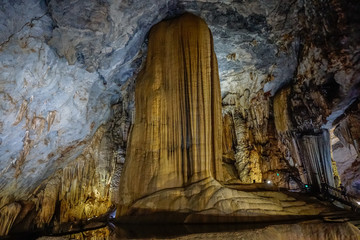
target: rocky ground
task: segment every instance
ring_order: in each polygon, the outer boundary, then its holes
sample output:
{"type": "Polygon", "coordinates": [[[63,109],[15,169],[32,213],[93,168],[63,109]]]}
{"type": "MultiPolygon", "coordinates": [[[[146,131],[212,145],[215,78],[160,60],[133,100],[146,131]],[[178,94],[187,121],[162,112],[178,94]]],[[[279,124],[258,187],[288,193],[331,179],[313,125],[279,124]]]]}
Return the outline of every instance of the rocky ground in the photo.
{"type": "Polygon", "coordinates": [[[62,240],[75,239],[100,240],[141,239],[212,239],[228,239],[251,240],[296,239],[303,240],[317,239],[318,240],[337,239],[342,240],[356,240],[360,239],[360,230],[350,223],[325,223],[315,220],[296,223],[282,224],[277,224],[265,226],[253,226],[249,225],[245,226],[237,226],[238,230],[234,225],[232,230],[220,230],[222,226],[213,227],[209,226],[188,226],[187,231],[185,226],[183,233],[177,232],[170,226],[163,225],[162,232],[154,233],[142,233],[141,230],[136,233],[128,233],[121,231],[117,228],[113,230],[106,228],[60,237],[41,237],[36,240],[62,240]],[[205,231],[206,227],[208,227],[210,231],[205,231]],[[215,230],[217,227],[219,230],[215,230]]]}

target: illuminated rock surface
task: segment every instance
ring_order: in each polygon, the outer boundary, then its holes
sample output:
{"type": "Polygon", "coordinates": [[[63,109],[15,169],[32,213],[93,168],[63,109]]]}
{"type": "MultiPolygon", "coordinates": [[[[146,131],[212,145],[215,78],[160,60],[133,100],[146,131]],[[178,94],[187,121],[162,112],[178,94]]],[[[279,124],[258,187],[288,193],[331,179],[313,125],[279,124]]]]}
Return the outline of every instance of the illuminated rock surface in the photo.
{"type": "Polygon", "coordinates": [[[121,198],[119,212],[126,211],[126,207],[138,199],[161,190],[186,186],[204,179],[212,177],[222,180],[222,171],[221,167],[222,157],[221,145],[222,141],[220,83],[218,77],[216,57],[213,48],[211,34],[205,22],[199,18],[188,14],[176,20],[163,22],[153,27],[150,33],[147,61],[143,70],[137,78],[135,91],[136,115],[128,146],[127,159],[120,184],[121,198]],[[139,176],[135,180],[133,176],[139,176]]]}
{"type": "Polygon", "coordinates": [[[10,232],[47,229],[69,229],[75,221],[80,222],[104,212],[120,201],[119,181],[125,159],[129,130],[135,117],[134,78],[143,67],[147,49],[147,34],[152,26],[162,20],[190,12],[204,19],[213,33],[214,50],[218,60],[223,119],[223,150],[222,156],[223,180],[229,183],[241,184],[271,180],[276,186],[298,190],[309,180],[303,158],[306,154],[299,147],[299,136],[316,137],[322,131],[336,129],[332,149],[332,158],[336,162],[339,173],[336,182],[340,179],[350,195],[359,196],[360,183],[358,150],[359,136],[359,98],[360,64],[359,60],[360,36],[359,1],[335,0],[283,1],[187,0],[109,1],[3,0],[0,9],[0,227],[0,236],[10,232]]]}
{"type": "Polygon", "coordinates": [[[316,215],[324,211],[325,207],[314,204],[307,204],[280,193],[247,193],[226,188],[217,181],[222,182],[221,155],[222,140],[220,94],[216,58],[212,48],[211,33],[202,19],[190,14],[186,14],[179,18],[162,22],[153,27],[150,33],[148,54],[145,66],[137,79],[135,88],[136,118],[129,140],[127,158],[120,183],[120,201],[117,214],[119,218],[129,216],[142,216],[134,221],[195,222],[218,221],[258,221],[266,219],[281,219],[276,215],[316,215]],[[207,216],[229,216],[230,218],[207,220],[207,216]],[[150,215],[165,212],[164,218],[146,217],[150,215]],[[186,215],[178,218],[170,212],[186,215]]]}

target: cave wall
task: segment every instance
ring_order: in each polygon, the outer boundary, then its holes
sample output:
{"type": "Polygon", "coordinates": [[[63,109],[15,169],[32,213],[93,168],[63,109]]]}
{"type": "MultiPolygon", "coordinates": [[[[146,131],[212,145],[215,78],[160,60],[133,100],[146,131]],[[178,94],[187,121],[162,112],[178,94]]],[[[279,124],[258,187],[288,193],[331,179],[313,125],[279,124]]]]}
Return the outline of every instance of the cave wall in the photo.
{"type": "MultiPolygon", "coordinates": [[[[288,186],[296,180],[305,180],[299,148],[296,144],[297,133],[317,134],[321,128],[330,128],[339,123],[345,110],[359,96],[359,18],[357,14],[360,5],[354,0],[350,1],[335,0],[331,1],[204,1],[64,1],[21,0],[15,1],[3,1],[0,18],[0,47],[1,57],[0,70],[0,218],[5,220],[0,235],[7,233],[13,223],[18,224],[31,217],[25,215],[40,216],[31,224],[40,226],[44,223],[56,222],[52,214],[60,206],[63,183],[83,199],[94,190],[82,192],[73,187],[74,179],[89,181],[88,187],[97,185],[99,177],[84,179],[73,174],[64,174],[65,169],[73,168],[81,172],[91,166],[80,162],[89,150],[92,143],[97,144],[107,140],[98,139],[98,132],[106,131],[105,138],[110,138],[111,146],[96,151],[104,152],[96,159],[88,162],[101,161],[110,169],[98,169],[104,176],[112,175],[112,189],[116,189],[124,159],[128,132],[134,116],[134,77],[141,68],[141,64],[147,50],[145,39],[150,27],[166,17],[172,17],[187,11],[204,18],[213,33],[215,48],[218,60],[223,111],[233,123],[234,129],[227,131],[236,136],[232,142],[234,156],[223,162],[229,167],[229,180],[239,177],[240,181],[245,183],[269,179],[282,186],[288,186]]],[[[357,173],[356,164],[347,166],[346,174],[340,177],[348,187],[356,182],[352,176],[357,173]]],[[[115,194],[109,194],[105,201],[106,207],[110,198],[117,201],[115,194]]],[[[68,202],[63,204],[70,212],[71,197],[68,202]]]]}
{"type": "MultiPolygon", "coordinates": [[[[5,1],[1,9],[1,75],[0,166],[1,170],[0,177],[0,217],[7,219],[0,234],[6,234],[17,217],[15,224],[20,224],[23,219],[37,216],[35,209],[43,215],[30,224],[29,229],[54,221],[58,222],[63,220],[53,218],[53,214],[60,208],[61,202],[64,209],[81,212],[87,204],[80,204],[79,209],[72,205],[73,197],[60,196],[56,191],[46,193],[46,184],[52,177],[63,183],[64,191],[73,189],[76,199],[87,200],[87,195],[99,188],[104,189],[108,186],[95,186],[113,170],[106,168],[94,181],[90,175],[85,179],[81,176],[77,177],[77,172],[90,174],[95,170],[87,171],[93,164],[80,164],[77,158],[86,152],[100,126],[107,124],[110,114],[119,112],[110,107],[114,104],[123,105],[119,115],[114,121],[115,128],[112,141],[117,147],[99,157],[108,166],[112,166],[115,160],[121,168],[121,163],[126,147],[120,137],[126,139],[131,113],[132,106],[127,94],[128,84],[121,84],[132,74],[134,66],[138,68],[137,56],[145,35],[153,21],[142,23],[138,18],[128,17],[131,23],[120,21],[121,17],[114,12],[112,26],[121,29],[110,31],[104,24],[104,16],[108,19],[108,13],[97,3],[79,3],[71,8],[56,2],[36,1],[5,1]],[[97,69],[91,68],[94,64],[83,59],[91,55],[91,60],[106,63],[95,55],[101,53],[107,56],[107,61],[116,61],[104,69],[112,73],[110,68],[123,69],[124,73],[116,69],[117,76],[102,74],[97,69]],[[116,46],[116,54],[101,42],[108,37],[99,31],[111,34],[118,41],[112,41],[116,46]],[[84,15],[80,16],[71,12],[66,18],[58,17],[70,9],[84,15]],[[88,183],[84,194],[78,187],[77,181],[88,183]],[[74,168],[75,173],[62,173],[65,169],[74,168]],[[44,189],[46,197],[38,196],[39,191],[44,189]],[[133,38],[132,34],[139,31],[138,38],[133,38]],[[89,51],[80,46],[91,47],[89,51]],[[95,51],[94,43],[100,49],[95,51]],[[71,61],[75,55],[76,62],[71,61]]],[[[120,12],[137,13],[133,15],[140,16],[139,11],[127,9],[130,3],[112,8],[120,12]]],[[[76,213],[74,218],[65,217],[61,219],[75,220],[79,218],[85,219],[99,215],[83,216],[76,213]]],[[[163,7],[157,3],[148,2],[154,8],[163,7]]],[[[164,17],[167,10],[162,14],[153,15],[160,19],[164,17]]],[[[119,170],[115,170],[115,175],[119,177],[119,170]]],[[[131,7],[138,8],[137,3],[131,7]]]]}
{"type": "MultiPolygon", "coordinates": [[[[353,1],[344,2],[340,1],[320,2],[307,1],[303,8],[304,14],[301,19],[303,27],[300,31],[302,38],[297,67],[292,84],[280,90],[275,98],[278,103],[274,107],[276,127],[282,142],[286,145],[288,149],[292,149],[290,156],[301,168],[305,167],[301,157],[307,155],[296,142],[304,135],[315,137],[325,131],[330,130],[333,126],[337,126],[344,117],[344,112],[359,97],[359,70],[358,53],[359,45],[356,40],[359,36],[358,28],[359,20],[355,13],[359,6],[353,1]],[[318,14],[324,11],[326,15],[318,14]]],[[[326,141],[326,145],[331,145],[330,141],[326,141]]],[[[331,163],[328,156],[327,163],[331,163]]]]}
{"type": "Polygon", "coordinates": [[[359,102],[355,101],[347,110],[345,113],[345,118],[343,118],[333,131],[335,140],[332,144],[333,148],[333,158],[337,165],[342,185],[347,188],[347,192],[351,195],[358,196],[360,191],[360,175],[358,170],[360,161],[359,156],[359,135],[360,119],[359,102]]]}

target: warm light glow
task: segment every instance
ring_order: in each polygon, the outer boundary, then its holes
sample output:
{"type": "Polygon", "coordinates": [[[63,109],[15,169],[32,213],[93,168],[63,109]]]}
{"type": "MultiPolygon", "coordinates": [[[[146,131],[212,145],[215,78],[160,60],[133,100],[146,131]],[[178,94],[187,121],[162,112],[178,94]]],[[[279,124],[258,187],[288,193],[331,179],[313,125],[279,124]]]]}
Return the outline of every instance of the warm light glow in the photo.
{"type": "Polygon", "coordinates": [[[269,180],[266,182],[269,184],[271,184],[271,181],[269,180]]]}

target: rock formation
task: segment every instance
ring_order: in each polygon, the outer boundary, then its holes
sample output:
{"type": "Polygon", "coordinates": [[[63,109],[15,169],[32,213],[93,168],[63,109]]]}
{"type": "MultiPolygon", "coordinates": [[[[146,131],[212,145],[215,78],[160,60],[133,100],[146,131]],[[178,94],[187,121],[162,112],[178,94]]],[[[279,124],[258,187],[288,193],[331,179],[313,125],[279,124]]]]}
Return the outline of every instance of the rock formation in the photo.
{"type": "MultiPolygon", "coordinates": [[[[215,154],[223,183],[247,186],[255,180],[256,185],[268,179],[276,186],[298,190],[309,182],[309,163],[329,163],[331,156],[336,187],[341,182],[349,194],[359,197],[360,182],[359,167],[359,94],[360,71],[359,50],[359,1],[351,0],[264,1],[256,0],[181,0],[115,1],[31,0],[23,1],[3,0],[0,11],[0,235],[14,232],[45,229],[56,232],[68,229],[106,212],[121,201],[119,182],[126,154],[130,154],[127,144],[129,130],[135,119],[134,79],[143,68],[148,46],[147,35],[151,27],[160,21],[189,12],[205,20],[212,32],[219,72],[223,119],[216,128],[223,137],[213,141],[224,149],[215,154]],[[319,148],[310,148],[309,142],[318,143],[319,148]],[[339,172],[337,177],[335,163],[339,172]]],[[[309,207],[305,202],[275,194],[264,203],[263,194],[247,193],[247,198],[233,189],[227,189],[213,179],[208,178],[196,185],[184,178],[182,187],[167,190],[177,203],[166,207],[172,211],[176,204],[192,206],[190,212],[198,211],[194,204],[201,199],[211,199],[207,207],[214,206],[217,215],[222,215],[225,203],[244,206],[260,216],[264,213],[258,206],[263,205],[279,214],[297,206],[309,207]],[[221,203],[216,200],[221,192],[227,199],[221,203]]],[[[156,200],[153,193],[148,203],[143,199],[135,204],[140,208],[156,200]]],[[[330,171],[328,167],[322,174],[331,182],[330,171]]],[[[171,104],[161,102],[153,108],[171,104]]],[[[205,175],[215,175],[211,169],[205,175]]],[[[147,188],[158,188],[150,184],[147,188]]]]}
{"type": "Polygon", "coordinates": [[[308,180],[307,182],[312,185],[315,189],[321,190],[321,183],[325,183],[330,186],[335,187],[333,170],[331,165],[330,146],[329,134],[326,130],[317,135],[304,135],[299,138],[299,146],[303,155],[301,156],[303,160],[304,165],[306,169],[308,180]]]}
{"type": "Polygon", "coordinates": [[[136,81],[135,98],[136,115],[128,146],[127,159],[120,184],[121,199],[120,206],[120,214],[137,199],[165,189],[184,187],[207,178],[215,178],[222,181],[222,133],[220,83],[217,70],[217,62],[213,47],[211,34],[205,22],[193,15],[187,14],[179,19],[162,22],[152,28],[149,38],[149,47],[146,65],[136,81]],[[132,176],[139,176],[136,180],[132,176]]]}
{"type": "Polygon", "coordinates": [[[221,167],[222,145],[221,110],[219,84],[215,54],[212,47],[211,34],[204,20],[190,14],[185,14],[179,18],[162,22],[153,27],[149,36],[149,48],[145,67],[137,79],[135,91],[136,114],[135,121],[130,137],[125,165],[120,183],[120,199],[117,216],[123,221],[127,221],[127,216],[142,216],[137,221],[195,222],[218,221],[258,221],[262,219],[279,219],[283,216],[315,215],[324,210],[324,206],[313,204],[306,205],[281,193],[248,193],[226,188],[219,183],[223,181],[223,171],[221,167]],[[156,219],[156,213],[169,212],[162,218],[156,219]]]}
{"type": "Polygon", "coordinates": [[[333,158],[337,165],[342,185],[346,187],[349,194],[355,195],[359,195],[360,191],[360,174],[358,170],[360,162],[359,150],[360,136],[358,130],[360,126],[360,110],[359,102],[355,101],[352,105],[346,112],[346,117],[340,121],[340,122],[334,130],[334,137],[336,140],[332,142],[333,152],[333,158]]]}

